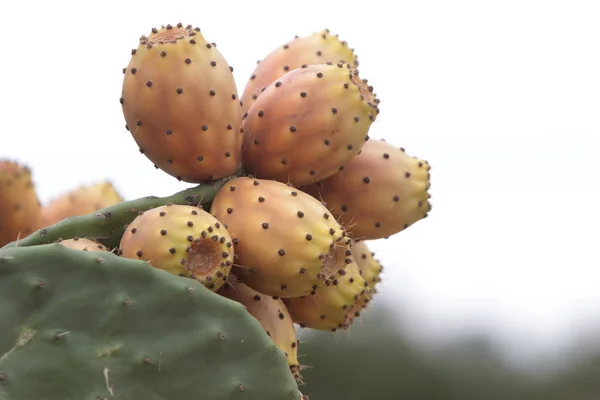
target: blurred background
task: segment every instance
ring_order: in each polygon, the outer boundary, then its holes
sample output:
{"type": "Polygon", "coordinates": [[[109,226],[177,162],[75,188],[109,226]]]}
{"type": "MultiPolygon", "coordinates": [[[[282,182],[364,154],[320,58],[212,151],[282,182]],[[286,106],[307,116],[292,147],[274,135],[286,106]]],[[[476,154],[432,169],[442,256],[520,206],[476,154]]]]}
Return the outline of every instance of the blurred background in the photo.
{"type": "Polygon", "coordinates": [[[327,27],[354,48],[359,57],[361,77],[368,78],[381,100],[381,113],[371,129],[370,137],[383,138],[431,164],[433,210],[428,217],[389,239],[368,243],[385,268],[378,298],[348,332],[333,333],[299,330],[306,393],[313,400],[347,399],[502,399],[587,400],[600,398],[600,260],[598,246],[600,219],[600,162],[597,154],[600,135],[600,2],[590,0],[546,1],[343,1],[162,2],[158,1],[48,2],[34,1],[1,3],[0,15],[5,31],[0,66],[2,124],[0,154],[30,165],[40,198],[45,203],[78,186],[109,179],[127,200],[151,194],[163,196],[192,185],[179,182],[157,169],[140,152],[127,131],[119,102],[124,69],[141,34],[148,34],[152,27],[180,22],[199,26],[232,65],[240,95],[258,60],[297,35],[306,36],[327,27]]]}

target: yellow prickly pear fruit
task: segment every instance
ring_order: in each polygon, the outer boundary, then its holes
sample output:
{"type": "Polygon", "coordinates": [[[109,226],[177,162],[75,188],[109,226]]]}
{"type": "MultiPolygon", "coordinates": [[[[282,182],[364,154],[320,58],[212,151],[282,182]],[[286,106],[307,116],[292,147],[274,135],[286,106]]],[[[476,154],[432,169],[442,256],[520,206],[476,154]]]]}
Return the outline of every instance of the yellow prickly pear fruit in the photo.
{"type": "Polygon", "coordinates": [[[45,226],[54,224],[68,217],[84,215],[95,212],[123,201],[121,195],[117,192],[112,183],[108,181],[98,183],[79,187],[62,195],[43,207],[43,221],[45,226]]]}
{"type": "Polygon", "coordinates": [[[369,249],[365,241],[354,241],[353,239],[351,246],[353,255],[358,265],[362,278],[366,281],[370,288],[374,291],[378,283],[381,282],[381,274],[383,270],[383,267],[375,257],[375,253],[369,249]]]}
{"type": "Polygon", "coordinates": [[[335,331],[339,329],[345,330],[349,328],[364,308],[366,308],[372,296],[372,290],[361,276],[358,264],[354,261],[346,267],[346,274],[333,281],[313,295],[283,299],[294,322],[301,326],[319,330],[335,331]]]}
{"type": "Polygon", "coordinates": [[[372,88],[359,78],[358,71],[351,69],[349,64],[326,65],[320,64],[300,67],[287,73],[268,86],[243,117],[244,143],[243,158],[244,167],[258,178],[288,182],[295,186],[317,182],[334,174],[357,155],[368,137],[368,131],[378,112],[377,101],[372,88]]]}
{"type": "Polygon", "coordinates": [[[86,251],[91,252],[96,252],[109,251],[105,246],[100,243],[94,241],[86,238],[81,238],[75,237],[70,239],[62,240],[59,243],[66,247],[78,250],[86,251]]]}
{"type": "Polygon", "coordinates": [[[43,226],[42,214],[41,207],[33,181],[30,168],[14,161],[4,160],[0,160],[0,247],[1,247],[13,241],[27,236],[43,226]]]}
{"type": "Polygon", "coordinates": [[[208,42],[198,28],[179,24],[152,30],[150,36],[142,36],[137,49],[133,50],[130,62],[124,73],[121,102],[127,127],[143,154],[159,168],[180,180],[197,183],[233,175],[240,165],[242,140],[241,129],[241,108],[232,69],[214,43],[208,42]]]}
{"type": "Polygon", "coordinates": [[[263,59],[259,61],[246,86],[242,96],[242,112],[247,112],[261,93],[263,89],[284,74],[303,65],[332,63],[349,63],[353,68],[357,68],[359,63],[353,49],[349,48],[347,42],[339,40],[339,35],[331,35],[329,30],[325,29],[305,37],[297,37],[275,49],[263,59]]]}
{"type": "Polygon", "coordinates": [[[225,284],[221,287],[217,293],[223,296],[240,303],[245,306],[248,312],[257,319],[280,350],[286,354],[291,373],[297,381],[301,381],[301,371],[302,367],[298,361],[298,341],[293,321],[287,310],[286,306],[281,299],[263,294],[240,282],[232,273],[225,284]]]}
{"type": "Polygon", "coordinates": [[[428,162],[407,154],[403,148],[396,147],[382,140],[369,140],[363,147],[360,154],[345,166],[344,170],[316,184],[303,186],[302,189],[316,198],[323,201],[334,216],[346,226],[353,239],[360,240],[378,239],[388,237],[405,229],[416,222],[426,217],[431,208],[429,191],[430,185],[430,167],[428,162]]]}
{"type": "Polygon", "coordinates": [[[327,282],[343,273],[350,258],[351,253],[349,240],[343,228],[320,202],[303,192],[280,182],[242,177],[228,181],[214,198],[210,212],[226,225],[233,239],[236,256],[234,273],[243,282],[257,291],[268,295],[282,297],[295,297],[316,292],[327,282]]]}
{"type": "Polygon", "coordinates": [[[207,212],[199,208],[185,205],[165,205],[144,212],[133,220],[125,232],[120,243],[119,254],[124,257],[134,259],[144,260],[154,267],[165,270],[173,274],[198,280],[211,290],[216,291],[222,286],[231,270],[234,258],[234,251],[231,238],[227,230],[222,223],[207,212]]]}

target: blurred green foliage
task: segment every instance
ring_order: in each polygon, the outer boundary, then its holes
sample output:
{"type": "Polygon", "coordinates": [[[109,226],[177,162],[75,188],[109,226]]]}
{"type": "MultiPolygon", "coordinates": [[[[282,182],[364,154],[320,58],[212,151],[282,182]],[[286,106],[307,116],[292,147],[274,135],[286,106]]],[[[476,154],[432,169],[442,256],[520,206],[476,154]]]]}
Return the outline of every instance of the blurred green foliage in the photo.
{"type": "Polygon", "coordinates": [[[301,389],[312,400],[524,400],[600,400],[600,355],[591,349],[586,357],[560,365],[551,373],[543,373],[535,369],[524,371],[511,366],[498,355],[498,351],[491,342],[481,337],[464,338],[452,344],[429,350],[415,345],[394,321],[394,312],[378,303],[377,307],[366,311],[349,331],[336,333],[301,330],[300,362],[308,366],[303,372],[304,384],[301,389]]]}

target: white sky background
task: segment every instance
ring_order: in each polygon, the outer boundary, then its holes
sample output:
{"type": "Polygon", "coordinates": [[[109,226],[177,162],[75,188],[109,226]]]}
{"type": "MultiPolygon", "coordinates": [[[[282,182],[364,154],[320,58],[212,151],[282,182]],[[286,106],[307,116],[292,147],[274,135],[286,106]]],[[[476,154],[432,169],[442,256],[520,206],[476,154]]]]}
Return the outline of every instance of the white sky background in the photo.
{"type": "Polygon", "coordinates": [[[149,195],[167,195],[191,185],[179,182],[152,166],[125,130],[119,100],[124,68],[140,36],[162,24],[182,22],[200,27],[208,41],[214,41],[234,69],[240,96],[257,60],[296,35],[305,36],[327,27],[356,49],[362,78],[368,78],[381,100],[381,112],[369,135],[385,139],[432,163],[432,212],[429,218],[388,240],[377,241],[371,245],[387,268],[380,301],[394,302],[401,311],[415,316],[413,322],[426,335],[441,337],[462,328],[488,328],[520,349],[556,346],[588,324],[600,319],[600,258],[596,247],[600,222],[600,162],[597,156],[600,134],[600,3],[595,1],[361,1],[243,2],[193,1],[149,1],[89,2],[2,2],[0,14],[5,35],[0,56],[1,102],[0,157],[13,157],[32,166],[40,197],[44,202],[74,187],[109,178],[128,199],[149,195]]]}

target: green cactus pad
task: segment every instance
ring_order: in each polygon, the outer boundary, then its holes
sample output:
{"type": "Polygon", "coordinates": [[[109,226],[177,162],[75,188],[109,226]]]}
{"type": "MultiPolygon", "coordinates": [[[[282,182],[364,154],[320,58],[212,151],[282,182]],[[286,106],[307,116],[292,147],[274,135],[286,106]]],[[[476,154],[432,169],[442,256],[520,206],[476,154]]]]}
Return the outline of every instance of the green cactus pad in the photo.
{"type": "Polygon", "coordinates": [[[193,399],[216,400],[301,399],[301,394],[289,370],[285,356],[265,333],[261,325],[241,305],[214,293],[195,280],[179,277],[151,267],[142,261],[123,259],[111,253],[90,253],[67,248],[58,243],[24,248],[14,247],[0,250],[0,391],[0,400],[42,399],[47,400],[182,400],[193,399]]]}
{"type": "Polygon", "coordinates": [[[67,239],[75,237],[92,239],[99,242],[111,250],[117,247],[127,226],[138,216],[140,212],[168,204],[193,205],[209,210],[216,192],[232,177],[228,177],[220,180],[203,183],[194,187],[183,190],[167,197],[149,196],[119,203],[90,214],[66,218],[54,224],[36,231],[24,238],[7,244],[4,248],[19,246],[21,247],[53,243],[61,239],[67,239]]]}

